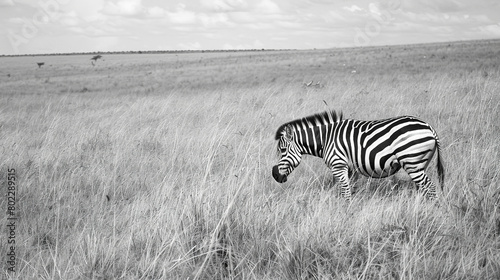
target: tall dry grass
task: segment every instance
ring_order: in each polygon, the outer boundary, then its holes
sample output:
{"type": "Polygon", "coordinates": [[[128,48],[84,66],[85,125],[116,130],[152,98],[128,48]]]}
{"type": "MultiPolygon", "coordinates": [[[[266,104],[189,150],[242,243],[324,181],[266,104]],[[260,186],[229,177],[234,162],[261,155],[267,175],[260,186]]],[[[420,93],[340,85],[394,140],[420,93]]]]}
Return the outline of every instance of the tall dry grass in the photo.
{"type": "MultiPolygon", "coordinates": [[[[92,68],[86,57],[44,57],[47,67],[36,69],[35,58],[1,58],[0,133],[2,175],[9,166],[17,169],[19,178],[16,244],[17,262],[15,274],[8,274],[2,261],[2,274],[10,279],[209,279],[235,278],[250,279],[479,279],[496,279],[500,277],[499,135],[500,77],[497,40],[448,44],[314,51],[261,53],[109,56],[92,68]],[[435,128],[441,139],[446,169],[446,186],[436,203],[420,198],[411,182],[394,179],[380,180],[361,178],[354,182],[356,192],[350,204],[342,200],[329,172],[320,159],[307,157],[282,186],[272,179],[271,168],[276,162],[274,131],[283,122],[322,111],[327,109],[342,110],[348,118],[374,119],[406,114],[417,115],[435,128]],[[320,86],[303,86],[311,80],[320,81],[320,86]]],[[[433,160],[430,177],[437,182],[433,160]]],[[[4,237],[0,245],[3,253],[7,246],[4,237]]],[[[6,200],[0,200],[0,209],[6,209],[6,200]]]]}

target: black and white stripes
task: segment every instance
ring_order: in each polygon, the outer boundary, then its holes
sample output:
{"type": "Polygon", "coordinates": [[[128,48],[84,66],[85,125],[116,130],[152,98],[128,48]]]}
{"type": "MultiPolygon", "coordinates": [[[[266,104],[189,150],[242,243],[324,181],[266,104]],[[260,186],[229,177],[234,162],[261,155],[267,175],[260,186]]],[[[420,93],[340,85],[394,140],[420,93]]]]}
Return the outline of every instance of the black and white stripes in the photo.
{"type": "Polygon", "coordinates": [[[436,133],[430,125],[414,117],[406,116],[374,121],[344,120],[336,112],[331,111],[296,120],[280,126],[275,137],[278,142],[278,152],[280,159],[278,165],[273,168],[273,176],[279,182],[285,182],[287,177],[299,164],[303,154],[307,154],[322,157],[340,183],[343,197],[350,199],[351,193],[348,174],[349,169],[355,170],[366,176],[380,178],[386,177],[394,174],[402,167],[410,176],[418,188],[422,188],[424,194],[430,198],[436,197],[436,188],[426,174],[425,170],[437,149],[437,161],[438,173],[442,189],[444,182],[444,170],[439,152],[439,140],[436,133]]]}

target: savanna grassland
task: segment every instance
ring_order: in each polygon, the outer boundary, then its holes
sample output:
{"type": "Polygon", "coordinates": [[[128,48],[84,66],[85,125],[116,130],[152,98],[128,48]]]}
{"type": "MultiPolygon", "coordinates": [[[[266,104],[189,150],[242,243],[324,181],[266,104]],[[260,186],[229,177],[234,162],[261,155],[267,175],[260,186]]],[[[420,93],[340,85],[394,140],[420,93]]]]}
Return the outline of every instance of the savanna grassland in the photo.
{"type": "MultiPolygon", "coordinates": [[[[92,66],[89,55],[0,57],[0,161],[2,196],[0,207],[3,214],[7,211],[7,169],[15,168],[17,177],[15,247],[15,273],[8,273],[7,254],[9,250],[7,218],[2,218],[1,249],[1,276],[10,279],[445,279],[500,279],[500,41],[475,41],[440,44],[303,51],[105,55],[92,66]],[[353,183],[356,190],[351,203],[343,201],[329,171],[320,159],[306,156],[285,184],[276,184],[271,175],[271,167],[277,162],[274,132],[282,123],[329,109],[342,111],[345,117],[370,120],[401,115],[415,115],[432,125],[440,137],[446,172],[445,186],[437,201],[425,201],[406,178],[378,179],[359,178],[353,183]],[[40,69],[35,62],[45,62],[40,69]]],[[[434,158],[429,169],[432,180],[438,183],[434,158]]]]}

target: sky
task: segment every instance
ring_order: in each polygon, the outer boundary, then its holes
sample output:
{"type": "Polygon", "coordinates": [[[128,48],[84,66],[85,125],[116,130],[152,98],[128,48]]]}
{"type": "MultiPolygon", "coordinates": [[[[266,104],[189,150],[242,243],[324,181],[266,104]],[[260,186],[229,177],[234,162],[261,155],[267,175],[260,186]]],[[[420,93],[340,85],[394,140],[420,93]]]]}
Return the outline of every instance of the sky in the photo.
{"type": "Polygon", "coordinates": [[[82,0],[0,0],[0,55],[87,52],[175,50],[252,49],[320,49],[342,47],[404,44],[500,38],[500,0],[494,0],[193,0],[82,0]]]}

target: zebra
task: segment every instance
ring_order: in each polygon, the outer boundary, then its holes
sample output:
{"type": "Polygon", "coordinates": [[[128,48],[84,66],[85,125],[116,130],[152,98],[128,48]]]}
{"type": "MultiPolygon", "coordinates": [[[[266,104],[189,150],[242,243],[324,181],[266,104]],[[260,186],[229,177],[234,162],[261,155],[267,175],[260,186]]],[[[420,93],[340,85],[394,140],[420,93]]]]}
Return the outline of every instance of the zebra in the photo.
{"type": "Polygon", "coordinates": [[[445,172],[440,152],[440,143],[436,132],[429,124],[413,116],[404,116],[372,121],[365,121],[349,119],[343,119],[342,114],[332,110],[295,120],[281,125],[276,132],[275,140],[278,140],[277,149],[279,163],[272,168],[272,175],[279,184],[287,181],[287,177],[300,163],[303,154],[311,155],[323,158],[335,178],[339,182],[341,190],[341,196],[348,200],[352,199],[348,171],[356,171],[367,177],[382,178],[393,175],[402,168],[406,171],[418,189],[422,187],[423,195],[430,199],[437,198],[436,187],[427,175],[425,171],[437,150],[437,168],[441,189],[444,189],[445,172]]]}

